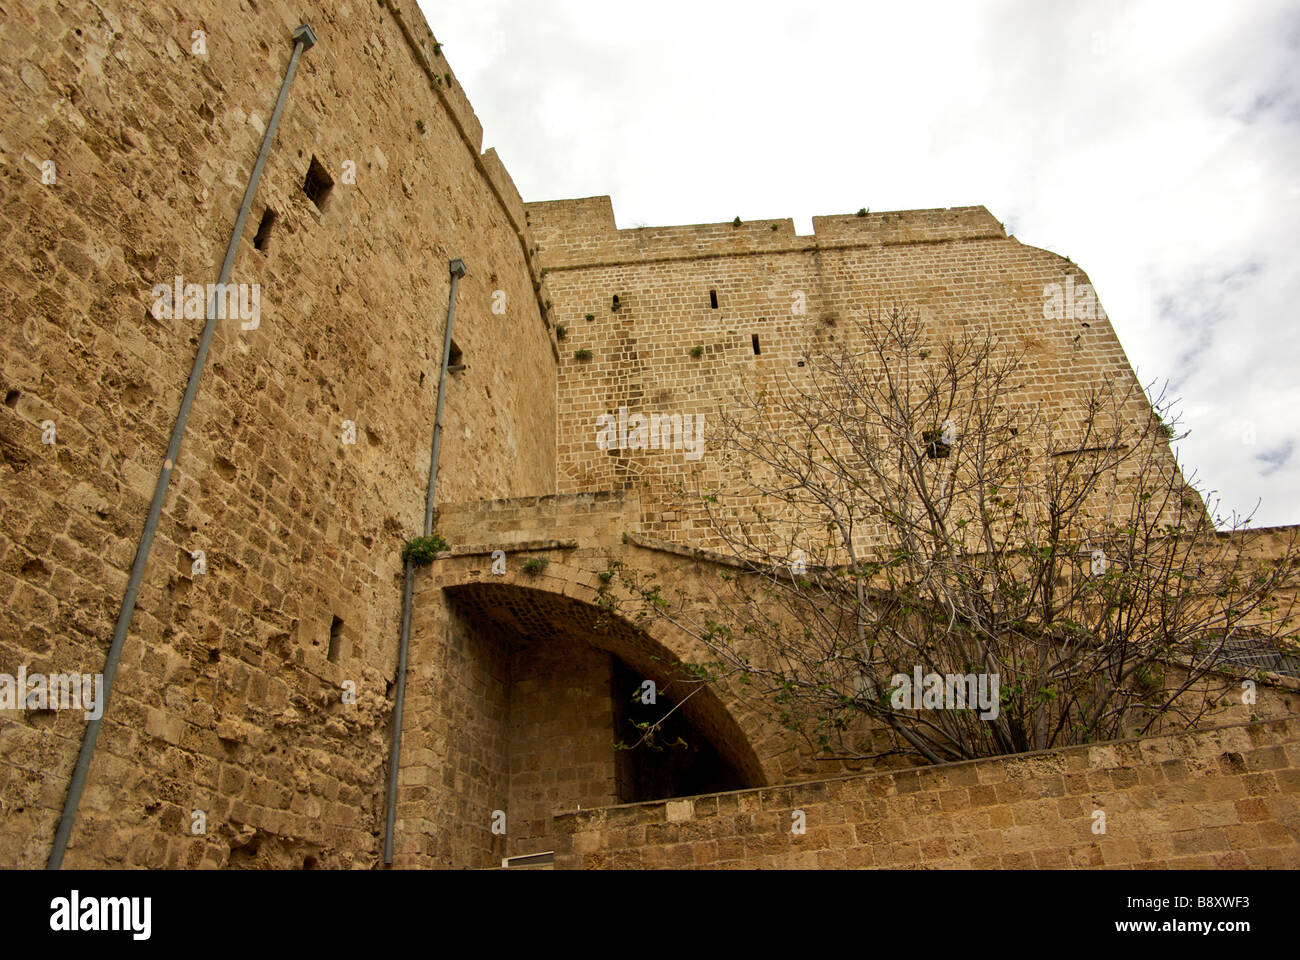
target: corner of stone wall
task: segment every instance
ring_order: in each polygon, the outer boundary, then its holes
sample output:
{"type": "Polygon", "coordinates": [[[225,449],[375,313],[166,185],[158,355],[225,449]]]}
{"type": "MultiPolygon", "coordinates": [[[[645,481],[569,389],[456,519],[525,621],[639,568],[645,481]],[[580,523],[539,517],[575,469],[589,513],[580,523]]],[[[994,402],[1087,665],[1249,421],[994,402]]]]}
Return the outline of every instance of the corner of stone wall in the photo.
{"type": "Polygon", "coordinates": [[[516,230],[522,234],[528,229],[523,202],[511,177],[494,148],[490,148],[481,154],[481,159],[486,175],[500,197],[514,223],[516,230]]]}
{"type": "Polygon", "coordinates": [[[446,104],[464,138],[476,154],[481,153],[483,133],[482,127],[463,88],[459,83],[441,50],[436,48],[436,39],[423,14],[415,0],[379,0],[392,14],[416,59],[424,69],[429,78],[430,87],[446,104]]]}
{"type": "Polygon", "coordinates": [[[553,254],[570,246],[581,247],[583,241],[614,237],[618,233],[610,196],[606,196],[525,203],[524,207],[527,220],[541,252],[553,254]]]}

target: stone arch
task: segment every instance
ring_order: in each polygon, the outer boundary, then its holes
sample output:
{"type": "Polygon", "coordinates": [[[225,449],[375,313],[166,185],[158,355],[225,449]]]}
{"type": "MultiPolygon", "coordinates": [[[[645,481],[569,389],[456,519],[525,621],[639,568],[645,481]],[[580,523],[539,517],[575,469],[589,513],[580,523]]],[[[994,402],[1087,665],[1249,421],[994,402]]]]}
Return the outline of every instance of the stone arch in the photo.
{"type": "MultiPolygon", "coordinates": [[[[533,638],[568,643],[585,643],[615,656],[644,679],[653,680],[659,690],[673,696],[676,670],[683,663],[681,653],[650,632],[640,631],[623,616],[609,611],[592,602],[540,586],[517,583],[477,581],[442,587],[448,598],[486,620],[533,638]]],[[[768,786],[771,781],[742,726],[712,687],[704,686],[682,701],[681,710],[691,723],[744,780],[744,787],[768,786]]]]}
{"type": "MultiPolygon", "coordinates": [[[[517,545],[511,550],[506,575],[493,575],[491,551],[477,548],[443,557],[417,575],[399,786],[397,865],[491,866],[503,857],[535,852],[549,834],[551,817],[576,806],[576,794],[548,812],[519,802],[518,781],[538,772],[516,755],[514,737],[530,725],[544,725],[555,718],[521,708],[520,675],[510,649],[523,637],[530,650],[573,650],[584,647],[616,659],[663,689],[682,665],[703,659],[705,651],[687,633],[662,622],[644,630],[600,600],[608,591],[597,575],[618,561],[645,571],[653,570],[659,551],[633,546],[587,547],[554,542],[517,545]],[[491,834],[489,815],[513,806],[515,813],[505,837],[491,834]],[[544,555],[550,562],[534,574],[522,570],[524,559],[544,555]]],[[[723,686],[702,686],[679,707],[693,729],[739,777],[732,789],[767,786],[784,781],[779,761],[787,748],[760,710],[723,686]]],[[[552,689],[550,702],[577,715],[583,698],[599,678],[575,660],[575,680],[552,689]]],[[[561,730],[559,736],[579,740],[590,730],[561,730]]],[[[607,797],[581,806],[603,806],[624,801],[607,797]]],[[[613,754],[613,729],[601,732],[613,754]]]]}

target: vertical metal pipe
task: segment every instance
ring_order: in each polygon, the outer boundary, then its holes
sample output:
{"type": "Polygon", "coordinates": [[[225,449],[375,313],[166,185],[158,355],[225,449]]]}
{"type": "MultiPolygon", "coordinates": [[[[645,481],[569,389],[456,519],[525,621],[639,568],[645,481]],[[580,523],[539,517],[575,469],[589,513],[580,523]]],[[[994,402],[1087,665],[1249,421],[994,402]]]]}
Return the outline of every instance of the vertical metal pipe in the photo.
{"type": "MultiPolygon", "coordinates": [[[[395,695],[394,724],[389,771],[384,859],[385,865],[391,865],[393,857],[397,793],[405,686],[408,657],[413,586],[413,563],[408,560],[405,565],[405,581],[401,633],[395,695]]],[[[435,489],[438,467],[446,382],[450,355],[458,280],[466,274],[466,268],[463,260],[457,259],[450,262],[451,283],[438,390],[428,486],[427,490],[424,535],[431,536],[435,489]]]]}
{"type": "Polygon", "coordinates": [[[427,494],[424,533],[425,537],[431,535],[434,504],[434,490],[437,476],[442,428],[442,416],[444,405],[444,391],[450,355],[456,296],[458,280],[466,274],[466,268],[463,260],[457,259],[450,262],[451,285],[440,378],[435,420],[429,484],[427,494]]]}
{"type": "MultiPolygon", "coordinates": [[[[216,326],[217,302],[222,293],[217,289],[208,305],[206,323],[171,437],[135,557],[103,672],[103,690],[100,716],[88,721],[46,869],[59,870],[73,828],[115,676],[135,607],[172,473],[178,458],[188,419],[198,388],[216,326]]],[[[309,24],[303,23],[293,33],[295,45],[236,220],[217,282],[223,287],[229,279],[238,246],[287,98],[302,51],[316,44],[316,36],[309,24]]]]}
{"type": "Polygon", "coordinates": [[[390,754],[384,858],[385,865],[391,865],[393,857],[396,805],[405,686],[409,643],[411,609],[412,605],[414,564],[408,559],[405,564],[405,581],[395,697],[393,738],[390,754]]]}

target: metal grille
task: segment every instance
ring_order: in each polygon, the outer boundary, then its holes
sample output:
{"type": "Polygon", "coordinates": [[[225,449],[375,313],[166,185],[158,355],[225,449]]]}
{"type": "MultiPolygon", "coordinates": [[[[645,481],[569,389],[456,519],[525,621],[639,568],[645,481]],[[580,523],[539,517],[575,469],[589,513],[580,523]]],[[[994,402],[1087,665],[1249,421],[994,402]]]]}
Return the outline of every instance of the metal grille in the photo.
{"type": "Polygon", "coordinates": [[[1228,639],[1224,642],[1220,656],[1223,662],[1284,675],[1300,678],[1300,656],[1284,653],[1270,641],[1248,637],[1228,639]]]}

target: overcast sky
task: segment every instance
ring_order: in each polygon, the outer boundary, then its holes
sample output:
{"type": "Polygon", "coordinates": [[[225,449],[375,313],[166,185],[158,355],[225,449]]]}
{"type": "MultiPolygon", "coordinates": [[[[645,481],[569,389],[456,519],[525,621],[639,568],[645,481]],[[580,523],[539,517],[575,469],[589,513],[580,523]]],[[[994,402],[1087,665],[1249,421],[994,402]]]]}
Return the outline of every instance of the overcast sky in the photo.
{"type": "Polygon", "coordinates": [[[526,201],[610,194],[620,227],[790,217],[807,233],[812,215],[984,204],[1020,241],[1070,257],[1088,273],[1141,380],[1169,382],[1190,435],[1176,446],[1187,473],[1222,498],[1220,512],[1257,510],[1255,525],[1300,523],[1300,385],[1300,331],[1300,3],[1269,0],[1218,2],[873,2],[665,0],[420,0],[427,18],[484,126],[526,201]]]}

